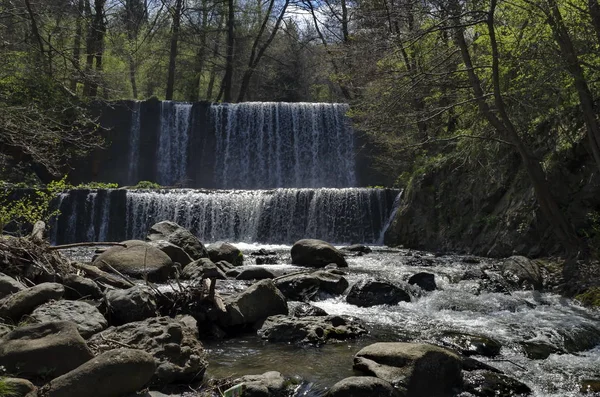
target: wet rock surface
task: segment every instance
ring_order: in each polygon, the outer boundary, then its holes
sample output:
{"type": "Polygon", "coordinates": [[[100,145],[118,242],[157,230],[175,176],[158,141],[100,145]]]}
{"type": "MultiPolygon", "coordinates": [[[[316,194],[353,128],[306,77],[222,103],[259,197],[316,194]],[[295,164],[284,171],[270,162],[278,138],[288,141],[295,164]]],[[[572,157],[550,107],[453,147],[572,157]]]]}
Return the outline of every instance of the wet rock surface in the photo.
{"type": "Polygon", "coordinates": [[[319,267],[324,267],[331,263],[335,263],[340,267],[347,267],[348,265],[342,253],[330,244],[322,240],[310,239],[304,239],[296,242],[292,247],[291,251],[292,263],[300,266],[319,267]]]}
{"type": "Polygon", "coordinates": [[[74,323],[82,337],[87,338],[104,329],[108,326],[107,321],[97,308],[83,301],[70,301],[64,300],[45,304],[35,309],[31,315],[32,321],[43,323],[59,321],[68,321],[74,323]]]}
{"type": "Polygon", "coordinates": [[[354,284],[351,288],[346,298],[346,301],[351,304],[358,306],[367,307],[386,304],[391,305],[404,301],[405,302],[410,302],[410,295],[403,289],[398,286],[386,281],[380,280],[363,280],[354,284]]]}

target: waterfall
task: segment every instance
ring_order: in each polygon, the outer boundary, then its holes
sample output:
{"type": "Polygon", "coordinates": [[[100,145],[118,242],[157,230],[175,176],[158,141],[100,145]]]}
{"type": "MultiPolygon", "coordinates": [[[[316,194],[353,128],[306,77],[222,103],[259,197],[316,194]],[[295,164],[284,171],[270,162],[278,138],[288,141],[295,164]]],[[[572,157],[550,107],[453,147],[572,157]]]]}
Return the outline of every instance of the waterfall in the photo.
{"type": "Polygon", "coordinates": [[[354,166],[354,140],[351,126],[345,114],[349,108],[346,104],[312,103],[287,103],[257,102],[255,103],[223,104],[212,104],[211,109],[211,117],[216,138],[216,151],[215,180],[224,188],[260,189],[282,187],[350,187],[356,185],[354,166]]]}
{"type": "Polygon", "coordinates": [[[185,184],[187,178],[188,146],[191,127],[191,116],[192,104],[188,103],[180,103],[169,101],[163,101],[161,104],[161,114],[157,153],[157,182],[162,185],[167,186],[172,186],[176,184],[185,184]]]}
{"type": "Polygon", "coordinates": [[[141,114],[139,101],[134,101],[131,111],[131,120],[129,142],[129,156],[128,179],[133,185],[139,181],[138,174],[140,135],[141,114]]]}
{"type": "Polygon", "coordinates": [[[387,189],[347,188],[296,189],[286,188],[270,190],[202,190],[180,189],[152,191],[75,191],[61,200],[62,217],[69,223],[61,226],[68,232],[58,237],[59,243],[89,240],[92,231],[98,241],[136,239],[144,239],[149,228],[155,223],[164,220],[171,220],[188,229],[204,242],[218,241],[276,243],[290,244],[302,238],[318,238],[334,243],[377,243],[391,213],[399,191],[387,189]],[[91,205],[96,200],[103,201],[91,205]]]}

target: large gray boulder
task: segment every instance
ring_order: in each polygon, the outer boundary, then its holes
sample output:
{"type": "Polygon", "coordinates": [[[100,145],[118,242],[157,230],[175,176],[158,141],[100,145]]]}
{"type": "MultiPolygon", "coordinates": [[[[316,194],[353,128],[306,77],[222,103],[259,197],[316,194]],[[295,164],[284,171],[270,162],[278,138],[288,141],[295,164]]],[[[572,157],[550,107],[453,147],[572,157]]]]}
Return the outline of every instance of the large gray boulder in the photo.
{"type": "Polygon", "coordinates": [[[293,384],[280,373],[276,371],[270,371],[260,375],[246,375],[234,380],[235,384],[243,383],[245,387],[243,394],[244,397],[285,397],[293,394],[293,384]]]}
{"type": "Polygon", "coordinates": [[[88,343],[94,346],[98,351],[103,352],[119,348],[124,344],[132,348],[143,350],[153,356],[156,364],[156,370],[152,378],[151,384],[162,385],[175,382],[201,381],[207,366],[206,354],[201,343],[195,336],[195,330],[190,329],[180,321],[167,317],[157,317],[142,321],[130,323],[117,327],[111,327],[100,333],[91,337],[88,343]]]}
{"type": "Polygon", "coordinates": [[[368,375],[375,376],[388,382],[402,390],[406,390],[406,397],[420,397],[424,396],[437,397],[452,396],[462,384],[462,362],[460,357],[455,353],[446,349],[427,344],[392,342],[387,343],[376,343],[363,348],[355,355],[353,368],[368,375]]]}
{"type": "Polygon", "coordinates": [[[210,258],[213,262],[224,261],[231,263],[234,266],[239,266],[243,265],[244,258],[242,252],[236,247],[229,243],[223,242],[218,242],[212,244],[208,246],[207,250],[210,258]]]}
{"type": "Polygon", "coordinates": [[[127,247],[115,246],[108,249],[97,257],[92,264],[102,270],[110,273],[116,271],[130,277],[139,278],[146,278],[151,281],[156,282],[166,281],[174,272],[174,266],[173,262],[169,256],[159,249],[145,242],[138,242],[136,243],[126,242],[130,244],[127,247]]]}
{"type": "Polygon", "coordinates": [[[87,397],[92,395],[96,397],[108,397],[123,396],[140,390],[148,383],[154,374],[156,367],[154,358],[149,354],[141,350],[121,348],[106,352],[94,358],[73,370],[51,381],[45,388],[45,397],[87,397]]]}
{"type": "Polygon", "coordinates": [[[347,288],[349,284],[347,280],[343,277],[329,272],[320,270],[310,273],[295,273],[279,277],[275,281],[277,288],[283,293],[285,297],[291,300],[302,301],[316,300],[322,294],[338,295],[342,294],[347,288]]]}
{"type": "Polygon", "coordinates": [[[150,241],[149,244],[159,249],[169,256],[174,263],[179,263],[183,268],[194,260],[180,247],[175,245],[168,241],[164,240],[156,240],[154,241],[150,241]]]}
{"type": "Polygon", "coordinates": [[[26,289],[24,285],[13,278],[3,273],[0,273],[0,300],[12,294],[26,289]]]}
{"type": "Polygon", "coordinates": [[[32,312],[36,307],[52,300],[57,300],[62,298],[65,291],[62,285],[55,283],[43,283],[33,287],[17,292],[7,297],[0,301],[0,318],[9,319],[15,322],[19,321],[21,317],[32,312]]]}
{"type": "Polygon", "coordinates": [[[331,263],[334,263],[340,267],[347,267],[348,265],[342,253],[330,244],[324,241],[315,239],[304,239],[296,242],[292,247],[291,252],[292,264],[303,266],[318,267],[324,267],[331,263]]]}
{"type": "Polygon", "coordinates": [[[275,274],[272,272],[262,267],[250,267],[241,271],[239,275],[236,276],[236,279],[241,280],[256,280],[271,279],[275,278],[275,274]]]}
{"type": "Polygon", "coordinates": [[[346,298],[347,302],[356,306],[367,307],[386,304],[393,305],[403,301],[410,302],[410,295],[402,288],[389,282],[380,280],[369,280],[365,279],[354,284],[351,288],[346,298]]]}
{"type": "Polygon", "coordinates": [[[363,323],[354,318],[343,316],[317,316],[293,317],[282,315],[276,315],[266,319],[258,331],[258,335],[263,339],[274,342],[322,344],[332,341],[337,341],[357,338],[362,335],[368,333],[363,323]]]}
{"type": "Polygon", "coordinates": [[[342,380],[333,385],[326,396],[329,397],[403,397],[405,394],[394,388],[390,383],[376,377],[364,376],[353,376],[342,380]]]}
{"type": "Polygon", "coordinates": [[[295,317],[320,316],[327,316],[328,314],[326,311],[318,307],[305,302],[288,301],[288,305],[289,315],[295,317]]]}
{"type": "Polygon", "coordinates": [[[11,391],[7,394],[0,394],[1,396],[12,397],[38,397],[37,388],[33,383],[26,379],[18,378],[11,378],[3,377],[1,382],[5,384],[5,388],[11,391]]]}
{"type": "Polygon", "coordinates": [[[153,225],[150,229],[147,238],[148,241],[165,240],[181,248],[189,255],[192,260],[208,257],[208,252],[202,243],[190,231],[171,221],[163,221],[153,225]]]}
{"type": "Polygon", "coordinates": [[[18,374],[25,377],[43,377],[54,378],[72,370],[94,357],[92,353],[79,333],[75,324],[70,322],[52,322],[25,326],[17,328],[10,332],[0,339],[0,366],[4,366],[8,373],[18,374]]]}
{"type": "Polygon", "coordinates": [[[206,278],[217,279],[225,279],[227,278],[223,270],[221,269],[213,262],[208,258],[202,258],[188,264],[182,271],[181,278],[185,280],[189,280],[200,281],[206,278]]]}
{"type": "Polygon", "coordinates": [[[157,310],[157,303],[155,294],[153,290],[146,286],[136,286],[125,290],[111,290],[106,294],[106,298],[112,322],[117,324],[121,324],[143,320],[147,318],[156,316],[157,310]]]}
{"type": "Polygon", "coordinates": [[[97,283],[92,280],[75,274],[70,274],[63,277],[63,284],[65,288],[65,299],[79,300],[80,299],[100,299],[105,297],[97,283]]]}
{"type": "Polygon", "coordinates": [[[221,321],[223,326],[232,326],[251,325],[270,316],[280,314],[288,314],[288,309],[286,299],[276,287],[272,280],[261,280],[240,293],[229,297],[225,300],[227,313],[221,321]]]}
{"type": "Polygon", "coordinates": [[[64,300],[47,303],[35,309],[31,315],[31,319],[37,322],[42,323],[61,321],[68,321],[76,324],[78,330],[82,337],[87,338],[104,329],[108,326],[107,321],[97,308],[83,301],[71,301],[64,300]]]}
{"type": "Polygon", "coordinates": [[[503,277],[523,288],[530,289],[541,290],[543,287],[543,280],[542,273],[539,266],[535,261],[522,256],[513,256],[504,260],[501,266],[501,272],[503,277]]]}

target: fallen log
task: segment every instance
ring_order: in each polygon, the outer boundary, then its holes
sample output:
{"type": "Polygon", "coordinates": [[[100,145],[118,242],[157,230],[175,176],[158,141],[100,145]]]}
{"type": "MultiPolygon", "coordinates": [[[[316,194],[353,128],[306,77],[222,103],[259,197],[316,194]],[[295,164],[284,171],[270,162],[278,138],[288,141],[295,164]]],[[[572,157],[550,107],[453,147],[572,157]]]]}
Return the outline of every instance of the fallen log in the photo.
{"type": "Polygon", "coordinates": [[[74,243],[61,245],[51,246],[47,248],[50,250],[57,250],[73,248],[79,247],[102,246],[118,246],[127,247],[127,245],[123,243],[115,242],[81,242],[79,243],[74,243]]]}
{"type": "Polygon", "coordinates": [[[81,270],[91,279],[95,281],[98,281],[116,288],[125,289],[129,288],[135,285],[131,282],[127,280],[124,280],[109,273],[103,271],[94,266],[84,264],[76,262],[72,262],[71,265],[75,268],[81,270]]]}

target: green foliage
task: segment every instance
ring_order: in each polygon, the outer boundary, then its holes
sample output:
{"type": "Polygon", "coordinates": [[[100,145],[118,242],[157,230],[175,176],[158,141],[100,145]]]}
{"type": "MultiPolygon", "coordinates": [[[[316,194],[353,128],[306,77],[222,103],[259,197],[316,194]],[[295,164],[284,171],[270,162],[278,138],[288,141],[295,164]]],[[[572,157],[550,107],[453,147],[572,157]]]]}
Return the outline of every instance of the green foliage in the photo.
{"type": "Polygon", "coordinates": [[[132,187],[134,189],[159,189],[163,187],[159,184],[154,182],[148,181],[139,181],[138,184],[132,187]]]}
{"type": "Polygon", "coordinates": [[[576,296],[575,299],[579,301],[583,304],[587,306],[593,307],[600,308],[600,287],[592,287],[585,292],[576,296]]]}
{"type": "Polygon", "coordinates": [[[93,182],[89,182],[85,183],[82,183],[78,185],[70,187],[68,188],[81,189],[116,189],[120,186],[116,183],[115,183],[93,182]]]}
{"type": "Polygon", "coordinates": [[[37,221],[43,221],[47,224],[60,213],[58,209],[52,209],[52,200],[62,191],[69,187],[64,176],[61,180],[51,182],[46,186],[42,188],[34,188],[29,192],[22,192],[23,196],[15,197],[15,190],[11,188],[4,188],[0,189],[0,233],[4,230],[6,226],[12,225],[17,232],[22,231],[25,226],[31,226],[37,221]]]}
{"type": "Polygon", "coordinates": [[[11,385],[6,382],[5,378],[0,378],[0,397],[15,397],[19,396],[19,394],[17,390],[11,385]]]}

